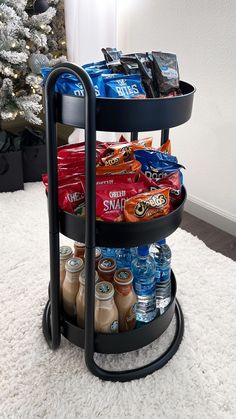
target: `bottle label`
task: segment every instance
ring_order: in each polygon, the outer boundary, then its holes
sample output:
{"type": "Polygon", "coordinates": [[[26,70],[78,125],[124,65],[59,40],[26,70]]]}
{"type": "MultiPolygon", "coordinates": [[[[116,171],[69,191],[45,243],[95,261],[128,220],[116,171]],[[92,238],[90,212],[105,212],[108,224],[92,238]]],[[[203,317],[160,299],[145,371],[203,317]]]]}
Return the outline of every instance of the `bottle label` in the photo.
{"type": "Polygon", "coordinates": [[[149,296],[155,293],[156,287],[156,283],[154,281],[150,284],[146,284],[137,282],[135,282],[135,290],[136,294],[140,295],[149,296]]]}
{"type": "Polygon", "coordinates": [[[116,320],[115,319],[112,323],[110,328],[112,333],[117,333],[118,331],[118,321],[116,320]]]}

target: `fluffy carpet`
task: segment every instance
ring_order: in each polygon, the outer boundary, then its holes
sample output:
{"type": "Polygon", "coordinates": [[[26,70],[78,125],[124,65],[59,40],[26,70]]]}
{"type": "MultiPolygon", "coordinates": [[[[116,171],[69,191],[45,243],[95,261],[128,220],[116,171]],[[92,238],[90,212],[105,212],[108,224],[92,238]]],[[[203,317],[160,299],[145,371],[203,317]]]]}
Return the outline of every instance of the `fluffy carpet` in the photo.
{"type": "MultiPolygon", "coordinates": [[[[178,295],[185,317],[185,335],[179,350],[175,356],[163,369],[143,379],[127,383],[115,383],[103,382],[89,373],[85,367],[82,350],[72,345],[63,338],[61,346],[55,353],[49,350],[42,335],[41,325],[42,313],[47,297],[47,288],[49,277],[47,204],[42,184],[27,184],[25,191],[5,194],[0,194],[1,219],[0,298],[1,305],[0,316],[0,418],[66,418],[167,418],[235,418],[236,406],[236,308],[236,263],[206,247],[204,243],[186,232],[179,229],[169,239],[173,254],[173,266],[178,282],[178,295]]],[[[147,362],[163,351],[173,335],[174,319],[169,328],[160,339],[147,347],[136,352],[115,356],[96,355],[97,361],[109,368],[122,369],[147,362]]],[[[62,243],[68,243],[68,239],[62,237],[62,243]]]]}

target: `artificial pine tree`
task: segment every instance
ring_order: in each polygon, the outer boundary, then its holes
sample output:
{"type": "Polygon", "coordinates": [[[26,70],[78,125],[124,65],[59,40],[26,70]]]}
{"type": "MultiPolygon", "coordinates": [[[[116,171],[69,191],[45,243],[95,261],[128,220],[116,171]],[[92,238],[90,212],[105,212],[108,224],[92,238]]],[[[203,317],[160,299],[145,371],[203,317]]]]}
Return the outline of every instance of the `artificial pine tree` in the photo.
{"type": "Polygon", "coordinates": [[[50,5],[45,12],[37,14],[34,8],[34,2],[25,0],[0,0],[0,118],[4,120],[14,120],[18,115],[21,116],[31,123],[40,125],[41,121],[38,115],[42,108],[42,90],[41,83],[42,79],[40,72],[41,67],[53,65],[61,61],[65,61],[66,57],[60,55],[63,48],[65,48],[64,39],[60,45],[54,44],[55,49],[51,52],[48,43],[48,36],[53,39],[52,23],[57,11],[56,8],[59,0],[54,0],[50,1],[50,5]]]}

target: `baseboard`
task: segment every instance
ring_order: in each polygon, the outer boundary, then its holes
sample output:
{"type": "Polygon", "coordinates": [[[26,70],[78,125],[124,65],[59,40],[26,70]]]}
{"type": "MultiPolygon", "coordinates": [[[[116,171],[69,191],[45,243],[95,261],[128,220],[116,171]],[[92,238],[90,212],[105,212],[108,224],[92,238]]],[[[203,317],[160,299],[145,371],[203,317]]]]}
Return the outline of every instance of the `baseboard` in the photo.
{"type": "Polygon", "coordinates": [[[209,204],[208,203],[193,196],[189,195],[185,205],[185,210],[191,214],[216,227],[236,237],[236,216],[233,215],[225,211],[221,210],[214,206],[209,204]]]}

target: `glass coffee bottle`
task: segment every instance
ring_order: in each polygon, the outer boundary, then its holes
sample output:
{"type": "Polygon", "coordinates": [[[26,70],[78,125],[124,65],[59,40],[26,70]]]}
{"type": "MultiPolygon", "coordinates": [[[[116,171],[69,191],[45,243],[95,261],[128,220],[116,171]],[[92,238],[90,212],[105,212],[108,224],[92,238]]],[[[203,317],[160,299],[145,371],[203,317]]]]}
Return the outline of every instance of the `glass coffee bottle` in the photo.
{"type": "Polygon", "coordinates": [[[137,298],[133,288],[133,275],[130,270],[125,268],[121,268],[115,272],[114,278],[114,282],[115,294],[114,299],[118,310],[119,318],[119,332],[128,331],[134,329],[136,325],[136,306],[137,298]]]}
{"type": "Polygon", "coordinates": [[[95,331],[102,333],[118,333],[118,311],[114,301],[114,286],[109,282],[104,281],[98,282],[95,286],[95,331]]]}
{"type": "MultiPolygon", "coordinates": [[[[80,273],[79,277],[80,287],[79,285],[79,290],[76,297],[76,306],[77,320],[77,324],[82,328],[84,328],[85,322],[85,270],[83,269],[80,273]]],[[[95,285],[98,281],[98,274],[96,270],[95,273],[95,285]]]]}
{"type": "Polygon", "coordinates": [[[66,273],[62,289],[62,296],[63,306],[65,313],[72,317],[76,316],[76,297],[79,290],[79,276],[84,266],[84,263],[82,259],[77,257],[75,257],[68,260],[65,265],[66,273]]]}

